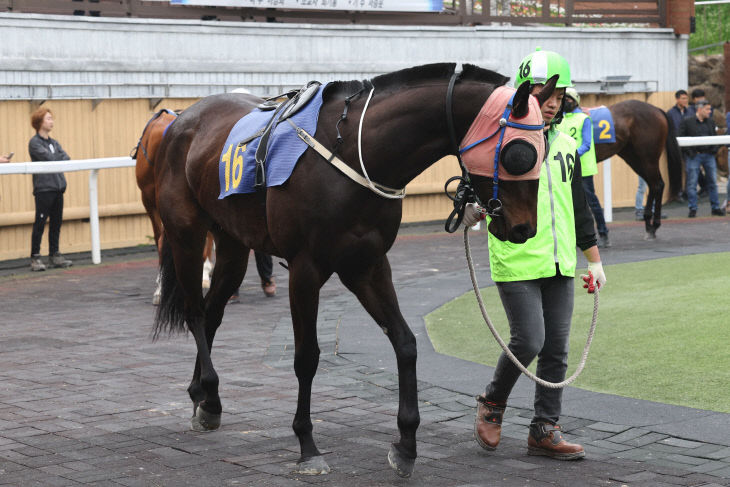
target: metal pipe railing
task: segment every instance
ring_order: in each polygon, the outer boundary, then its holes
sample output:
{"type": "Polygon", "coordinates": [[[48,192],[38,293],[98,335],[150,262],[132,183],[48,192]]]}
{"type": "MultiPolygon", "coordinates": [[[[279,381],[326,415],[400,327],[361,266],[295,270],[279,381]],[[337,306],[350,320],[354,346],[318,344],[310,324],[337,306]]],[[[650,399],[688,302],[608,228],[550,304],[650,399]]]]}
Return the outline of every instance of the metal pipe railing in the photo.
{"type": "Polygon", "coordinates": [[[91,246],[92,263],[97,264],[101,263],[99,223],[98,188],[98,170],[103,169],[126,167],[132,167],[136,166],[136,161],[130,157],[124,157],[102,158],[92,159],[48,162],[43,161],[35,162],[12,163],[0,164],[0,174],[41,174],[90,170],[89,179],[89,211],[91,246]]]}

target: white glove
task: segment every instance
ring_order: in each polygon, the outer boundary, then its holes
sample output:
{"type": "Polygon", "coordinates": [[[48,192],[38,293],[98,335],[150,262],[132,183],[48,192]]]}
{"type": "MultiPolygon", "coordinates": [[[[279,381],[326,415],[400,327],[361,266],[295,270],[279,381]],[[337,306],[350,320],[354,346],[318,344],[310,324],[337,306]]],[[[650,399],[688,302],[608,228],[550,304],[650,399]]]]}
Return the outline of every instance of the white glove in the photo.
{"type": "Polygon", "coordinates": [[[593,293],[597,290],[600,290],[605,284],[607,280],[601,262],[588,262],[588,275],[583,274],[580,276],[585,283],[582,287],[586,288],[588,293],[593,293]]]}
{"type": "Polygon", "coordinates": [[[463,225],[470,227],[474,225],[485,218],[485,215],[481,207],[475,203],[467,203],[465,206],[464,215],[462,221],[463,225]]]}

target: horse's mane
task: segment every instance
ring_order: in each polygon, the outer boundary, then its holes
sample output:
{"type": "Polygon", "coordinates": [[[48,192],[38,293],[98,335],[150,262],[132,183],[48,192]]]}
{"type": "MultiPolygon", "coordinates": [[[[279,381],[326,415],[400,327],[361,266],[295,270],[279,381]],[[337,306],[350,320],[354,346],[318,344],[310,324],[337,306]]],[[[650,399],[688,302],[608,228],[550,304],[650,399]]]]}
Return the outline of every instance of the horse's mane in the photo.
{"type": "MultiPolygon", "coordinates": [[[[358,91],[368,84],[372,84],[379,92],[391,88],[419,84],[432,80],[445,80],[450,78],[456,68],[456,63],[434,63],[407,68],[377,76],[368,81],[335,81],[327,88],[332,91],[350,93],[358,91]]],[[[459,79],[484,82],[500,86],[506,83],[509,78],[493,71],[470,64],[464,64],[459,79]]]]}

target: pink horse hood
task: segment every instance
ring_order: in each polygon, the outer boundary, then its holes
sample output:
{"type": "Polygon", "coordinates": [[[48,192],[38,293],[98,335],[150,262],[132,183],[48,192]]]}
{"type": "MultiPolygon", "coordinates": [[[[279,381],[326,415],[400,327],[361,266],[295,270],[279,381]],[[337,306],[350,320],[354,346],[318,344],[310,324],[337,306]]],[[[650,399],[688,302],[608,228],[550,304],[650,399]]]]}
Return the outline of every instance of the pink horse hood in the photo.
{"type": "MultiPolygon", "coordinates": [[[[502,86],[494,90],[483,106],[460,144],[460,150],[483,139],[487,139],[462,153],[462,159],[468,171],[472,174],[494,178],[494,157],[500,137],[498,130],[506,108],[516,91],[514,88],[502,86]]],[[[537,152],[537,163],[526,173],[519,175],[510,174],[502,165],[500,159],[498,176],[499,180],[534,180],[539,178],[542,163],[545,157],[545,142],[542,130],[529,130],[506,126],[500,149],[505,148],[510,141],[517,140],[522,140],[533,146],[537,152]]],[[[510,112],[509,122],[527,125],[541,125],[543,121],[538,100],[533,96],[529,96],[528,114],[520,119],[513,118],[510,112]]]]}

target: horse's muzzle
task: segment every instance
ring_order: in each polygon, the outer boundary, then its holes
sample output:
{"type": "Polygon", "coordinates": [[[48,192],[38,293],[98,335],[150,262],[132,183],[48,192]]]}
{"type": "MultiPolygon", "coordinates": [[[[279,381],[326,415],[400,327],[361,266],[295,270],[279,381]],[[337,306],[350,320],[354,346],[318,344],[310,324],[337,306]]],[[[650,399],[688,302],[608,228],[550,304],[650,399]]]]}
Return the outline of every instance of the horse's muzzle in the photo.
{"type": "Polygon", "coordinates": [[[508,240],[513,243],[520,244],[525,242],[536,235],[536,229],[528,224],[519,224],[511,228],[508,236],[508,240]]]}

